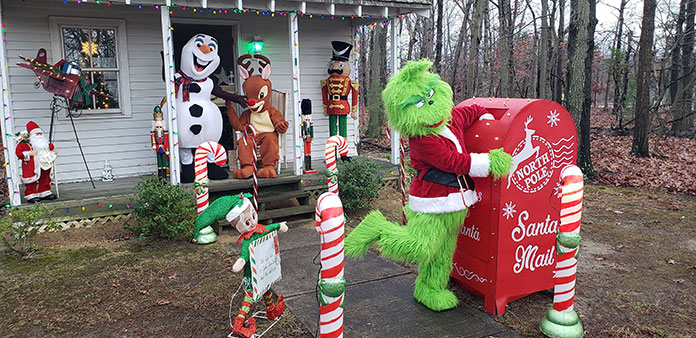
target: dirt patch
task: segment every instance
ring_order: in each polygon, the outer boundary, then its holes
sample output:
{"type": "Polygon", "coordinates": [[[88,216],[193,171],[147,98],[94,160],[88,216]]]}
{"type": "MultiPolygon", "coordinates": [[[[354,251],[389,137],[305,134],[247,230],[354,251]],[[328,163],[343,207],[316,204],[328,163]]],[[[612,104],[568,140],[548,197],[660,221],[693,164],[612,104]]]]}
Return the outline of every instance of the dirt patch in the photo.
{"type": "MultiPolygon", "coordinates": [[[[239,253],[239,246],[234,244],[237,234],[227,226],[216,244],[203,246],[167,241],[143,241],[135,239],[119,224],[109,222],[105,225],[41,234],[33,242],[43,249],[31,261],[11,256],[0,256],[0,300],[0,325],[5,336],[49,336],[62,335],[86,337],[123,336],[226,336],[231,330],[229,323],[230,299],[241,282],[241,274],[232,272],[231,268],[239,253]]],[[[280,321],[264,336],[269,337],[307,337],[312,336],[288,308],[280,321]]],[[[232,302],[231,314],[235,317],[243,296],[237,294],[232,302]]],[[[258,319],[258,333],[269,327],[270,321],[258,319]]],[[[254,305],[251,312],[264,309],[260,303],[254,305]]]]}

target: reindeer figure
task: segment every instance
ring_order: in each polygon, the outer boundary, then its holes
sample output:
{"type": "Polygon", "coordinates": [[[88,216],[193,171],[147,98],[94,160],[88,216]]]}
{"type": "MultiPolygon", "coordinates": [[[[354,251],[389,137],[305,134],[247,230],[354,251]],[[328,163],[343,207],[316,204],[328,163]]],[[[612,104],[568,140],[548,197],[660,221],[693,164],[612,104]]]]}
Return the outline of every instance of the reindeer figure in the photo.
{"type": "Polygon", "coordinates": [[[523,162],[529,158],[534,154],[538,157],[539,150],[539,146],[532,147],[532,136],[535,132],[535,130],[528,128],[529,124],[532,122],[533,118],[529,116],[524,124],[525,135],[524,146],[522,150],[512,158],[513,162],[512,167],[508,176],[508,181],[507,188],[509,189],[511,181],[513,174],[517,169],[518,165],[523,162]]]}
{"type": "MultiPolygon", "coordinates": [[[[239,131],[244,131],[247,125],[251,124],[256,131],[263,167],[257,171],[257,176],[263,178],[275,178],[277,174],[274,168],[279,160],[278,134],[286,133],[288,127],[288,123],[281,112],[271,105],[270,100],[272,85],[269,79],[271,72],[270,60],[264,56],[257,54],[253,55],[247,54],[241,56],[238,60],[238,69],[241,76],[244,81],[242,86],[247,97],[249,106],[238,116],[231,101],[226,102],[228,118],[233,128],[239,131]],[[252,64],[253,59],[258,59],[259,69],[259,75],[252,75],[255,69],[252,64]]],[[[250,178],[253,173],[253,164],[255,160],[253,153],[251,136],[247,136],[246,142],[242,139],[246,136],[242,136],[238,141],[238,155],[240,163],[240,169],[234,171],[233,177],[239,179],[250,178]]]]}

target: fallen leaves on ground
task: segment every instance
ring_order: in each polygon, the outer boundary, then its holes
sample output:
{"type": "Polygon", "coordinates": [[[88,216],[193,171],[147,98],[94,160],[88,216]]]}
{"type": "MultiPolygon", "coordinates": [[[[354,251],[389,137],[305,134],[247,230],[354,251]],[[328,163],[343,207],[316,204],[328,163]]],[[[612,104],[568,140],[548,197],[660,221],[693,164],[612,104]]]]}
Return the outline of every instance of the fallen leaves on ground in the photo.
{"type": "Polygon", "coordinates": [[[165,299],[162,299],[157,301],[157,304],[161,306],[170,304],[170,301],[165,299]]]}

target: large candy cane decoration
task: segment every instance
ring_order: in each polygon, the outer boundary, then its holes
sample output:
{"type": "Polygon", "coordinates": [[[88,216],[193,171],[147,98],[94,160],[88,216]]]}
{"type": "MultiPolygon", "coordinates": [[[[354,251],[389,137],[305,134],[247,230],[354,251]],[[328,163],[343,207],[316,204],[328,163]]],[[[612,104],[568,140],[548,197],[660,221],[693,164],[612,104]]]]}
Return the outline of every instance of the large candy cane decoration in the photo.
{"type": "Polygon", "coordinates": [[[256,151],[257,145],[257,141],[255,128],[249,123],[244,130],[244,142],[247,146],[247,136],[251,134],[252,142],[253,169],[253,176],[252,174],[253,184],[253,205],[255,210],[258,211],[258,204],[257,200],[258,194],[257,164],[257,155],[256,151]]]}
{"type": "Polygon", "coordinates": [[[557,236],[557,260],[554,278],[555,283],[553,305],[542,320],[540,328],[543,333],[550,337],[583,337],[583,328],[577,313],[573,310],[578,253],[580,241],[580,228],[584,185],[582,171],[576,166],[570,165],[563,168],[560,175],[562,187],[560,222],[559,230],[557,236]]]}
{"type": "Polygon", "coordinates": [[[334,135],[327,140],[325,147],[325,157],[327,172],[328,191],[333,193],[338,194],[338,175],[336,150],[342,156],[347,156],[348,152],[348,146],[346,140],[342,136],[334,135]]]}
{"type": "Polygon", "coordinates": [[[211,141],[207,141],[198,146],[195,153],[194,163],[195,177],[194,186],[195,186],[197,202],[197,212],[199,215],[208,207],[209,201],[208,187],[209,183],[208,177],[207,162],[208,154],[213,154],[215,164],[219,166],[225,163],[227,157],[225,148],[216,142],[211,141]]]}
{"type": "Polygon", "coordinates": [[[318,283],[319,288],[320,314],[320,338],[334,338],[343,336],[343,305],[345,294],[344,263],[344,214],[342,204],[338,195],[327,191],[318,198],[316,209],[316,228],[321,237],[321,270],[318,283]]]}

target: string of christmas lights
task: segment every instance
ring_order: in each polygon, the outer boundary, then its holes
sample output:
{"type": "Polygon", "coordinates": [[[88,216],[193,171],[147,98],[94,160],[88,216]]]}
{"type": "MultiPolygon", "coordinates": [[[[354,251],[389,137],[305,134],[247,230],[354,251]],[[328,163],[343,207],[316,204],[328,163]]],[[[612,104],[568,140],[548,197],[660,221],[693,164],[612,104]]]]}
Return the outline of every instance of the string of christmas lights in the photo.
{"type": "Polygon", "coordinates": [[[6,32],[6,26],[2,19],[2,11],[0,8],[0,62],[2,82],[0,84],[1,93],[0,94],[0,102],[2,102],[2,150],[4,154],[4,160],[3,167],[5,170],[5,178],[7,182],[8,193],[11,204],[18,204],[20,200],[19,195],[19,183],[14,181],[14,177],[13,173],[16,169],[14,164],[10,160],[15,155],[10,152],[10,143],[14,141],[13,138],[15,133],[13,120],[11,116],[10,106],[8,69],[7,60],[5,53],[5,46],[6,40],[4,36],[6,32]]]}
{"type": "MultiPolygon", "coordinates": [[[[158,10],[162,7],[167,8],[172,15],[175,9],[180,9],[184,11],[190,11],[196,13],[210,13],[215,15],[224,14],[251,14],[275,17],[276,15],[287,17],[290,13],[294,13],[301,17],[308,17],[311,19],[315,17],[323,20],[328,19],[334,20],[337,19],[345,20],[364,19],[380,19],[389,20],[395,18],[382,15],[335,15],[316,13],[303,13],[296,9],[287,11],[272,11],[264,9],[245,8],[241,9],[206,8],[187,6],[178,6],[174,4],[170,6],[150,5],[146,5],[138,4],[138,9],[150,7],[158,10]]],[[[109,7],[113,4],[111,1],[104,1],[96,0],[92,1],[84,0],[78,0],[74,3],[78,4],[92,3],[109,7]]],[[[63,4],[73,3],[72,1],[63,0],[63,4]]],[[[401,18],[402,14],[395,17],[401,18]]],[[[375,24],[369,24],[368,26],[375,24]]]]}

